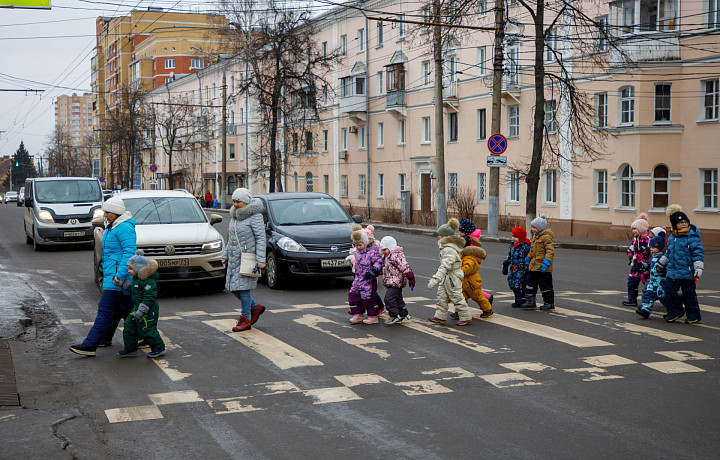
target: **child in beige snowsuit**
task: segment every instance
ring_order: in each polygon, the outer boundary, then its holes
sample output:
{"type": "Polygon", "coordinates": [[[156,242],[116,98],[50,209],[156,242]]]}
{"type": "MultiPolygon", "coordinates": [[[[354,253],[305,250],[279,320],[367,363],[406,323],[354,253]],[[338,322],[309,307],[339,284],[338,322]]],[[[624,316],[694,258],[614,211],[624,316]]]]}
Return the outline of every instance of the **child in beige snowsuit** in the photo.
{"type": "Polygon", "coordinates": [[[434,289],[437,285],[437,308],[434,316],[428,319],[434,323],[445,324],[448,314],[449,302],[454,303],[459,315],[458,326],[469,325],[472,319],[470,311],[462,291],[462,286],[464,274],[461,267],[462,263],[460,255],[465,245],[464,239],[456,233],[459,226],[458,220],[453,218],[438,228],[438,243],[441,261],[440,266],[429,282],[428,289],[434,289]]]}

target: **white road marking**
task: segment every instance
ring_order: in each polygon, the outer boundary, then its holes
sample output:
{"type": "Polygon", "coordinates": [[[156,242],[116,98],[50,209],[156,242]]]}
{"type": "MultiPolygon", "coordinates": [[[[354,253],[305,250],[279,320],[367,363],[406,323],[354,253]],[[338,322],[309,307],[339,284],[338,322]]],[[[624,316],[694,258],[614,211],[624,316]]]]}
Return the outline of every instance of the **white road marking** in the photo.
{"type": "Polygon", "coordinates": [[[687,373],[698,372],[706,372],[702,369],[697,367],[681,361],[676,361],[669,361],[646,363],[642,363],[643,365],[651,368],[660,372],[667,374],[687,373]]]}
{"type": "Polygon", "coordinates": [[[165,359],[153,359],[153,361],[168,377],[172,381],[178,381],[182,380],[187,377],[192,376],[192,373],[185,373],[178,370],[170,367],[170,363],[165,359]]]}
{"type": "Polygon", "coordinates": [[[503,315],[494,315],[482,321],[484,321],[517,330],[560,342],[580,348],[606,346],[614,346],[614,344],[609,342],[555,328],[503,315]]]}
{"type": "Polygon", "coordinates": [[[241,397],[236,397],[217,399],[213,399],[207,400],[207,402],[213,411],[218,415],[235,413],[250,412],[264,410],[266,408],[256,407],[251,404],[247,404],[244,402],[251,397],[245,396],[239,396],[241,397]]]}
{"type": "Polygon", "coordinates": [[[200,398],[198,393],[193,390],[187,390],[185,391],[179,391],[162,393],[150,394],[148,396],[154,405],[161,405],[196,402],[204,402],[204,399],[200,398]]]}
{"type": "Polygon", "coordinates": [[[541,383],[536,381],[531,378],[520,373],[513,372],[511,373],[506,373],[482,375],[479,377],[496,387],[501,388],[541,385],[541,383]]]}
{"type": "Polygon", "coordinates": [[[411,396],[434,394],[452,393],[454,391],[441,385],[434,380],[422,380],[418,381],[396,382],[395,385],[399,387],[406,395],[411,396]]]}
{"type": "Polygon", "coordinates": [[[548,370],[554,370],[554,367],[537,362],[516,362],[512,363],[500,363],[500,367],[501,366],[516,372],[526,371],[530,371],[537,372],[548,370]]]}
{"type": "Polygon", "coordinates": [[[344,402],[356,400],[360,400],[363,399],[349,388],[344,386],[343,387],[325,388],[306,390],[302,393],[314,399],[313,404],[322,404],[340,402],[344,402]]]}
{"type": "Polygon", "coordinates": [[[207,312],[203,311],[189,311],[187,312],[176,312],[177,316],[183,317],[196,316],[207,316],[208,314],[207,312]]]}
{"type": "Polygon", "coordinates": [[[104,411],[110,423],[116,423],[146,420],[162,419],[164,417],[156,405],[148,405],[146,406],[138,406],[122,408],[108,409],[104,411]]]}
{"type": "Polygon", "coordinates": [[[602,368],[616,366],[620,365],[637,364],[637,362],[621,356],[612,354],[608,355],[597,356],[582,358],[582,361],[586,362],[589,365],[602,368]]]}
{"type": "Polygon", "coordinates": [[[702,313],[704,311],[714,313],[720,313],[720,308],[708,305],[700,304],[699,306],[702,313]]]}
{"type": "Polygon", "coordinates": [[[609,374],[607,370],[603,368],[599,367],[590,367],[586,368],[565,369],[566,372],[575,373],[581,373],[589,374],[589,376],[581,380],[585,381],[596,381],[603,380],[620,379],[625,378],[621,376],[609,374]]]}
{"type": "Polygon", "coordinates": [[[429,301],[430,299],[420,296],[416,296],[414,297],[407,297],[403,299],[407,302],[420,302],[429,301]]]}
{"type": "Polygon", "coordinates": [[[432,370],[426,371],[422,371],[422,375],[435,375],[448,374],[451,376],[437,378],[437,380],[450,380],[464,378],[468,378],[475,377],[475,374],[469,371],[463,369],[459,367],[451,367],[449,368],[443,368],[432,370]]]}
{"type": "Polygon", "coordinates": [[[370,374],[364,374],[342,375],[334,376],[334,378],[347,387],[351,387],[361,385],[382,383],[386,383],[389,381],[381,376],[377,374],[368,373],[370,374]]]}
{"type": "Polygon", "coordinates": [[[218,320],[202,321],[206,324],[215,328],[224,333],[265,357],[281,369],[286,369],[309,366],[320,366],[324,365],[322,362],[303,352],[270,335],[255,328],[238,333],[229,332],[235,324],[235,320],[229,319],[227,320],[218,320]]]}
{"type": "MultiPolygon", "coordinates": [[[[389,343],[385,340],[368,334],[366,337],[354,338],[349,338],[343,337],[331,331],[320,326],[321,323],[330,323],[337,327],[338,323],[337,321],[314,315],[307,314],[299,318],[295,319],[294,321],[326,334],[339,340],[368,352],[375,354],[383,359],[389,358],[390,354],[385,350],[371,346],[373,344],[389,343]]],[[[342,326],[359,331],[367,331],[370,327],[362,325],[348,326],[342,326]]]]}
{"type": "MultiPolygon", "coordinates": [[[[495,353],[499,351],[462,338],[457,336],[463,332],[459,331],[452,333],[447,329],[444,329],[440,326],[426,326],[412,320],[409,322],[402,323],[403,326],[432,336],[439,339],[461,346],[480,353],[495,353]]],[[[470,336],[473,334],[464,333],[470,336]]],[[[500,350],[504,352],[508,350],[500,350]]]]}
{"type": "Polygon", "coordinates": [[[710,360],[715,359],[711,357],[697,352],[691,351],[661,351],[656,353],[671,359],[679,361],[698,360],[710,360]]]}

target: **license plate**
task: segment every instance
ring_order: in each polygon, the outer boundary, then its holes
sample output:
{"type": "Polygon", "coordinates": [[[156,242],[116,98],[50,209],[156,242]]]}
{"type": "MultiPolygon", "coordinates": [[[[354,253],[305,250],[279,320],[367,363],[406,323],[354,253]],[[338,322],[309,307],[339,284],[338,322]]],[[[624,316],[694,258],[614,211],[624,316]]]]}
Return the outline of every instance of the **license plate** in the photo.
{"type": "Polygon", "coordinates": [[[157,262],[159,267],[180,267],[189,266],[189,259],[185,258],[183,259],[158,259],[157,262]]]}
{"type": "Polygon", "coordinates": [[[85,234],[85,232],[81,231],[77,231],[75,232],[64,232],[64,236],[67,237],[73,237],[84,236],[85,234]]]}
{"type": "Polygon", "coordinates": [[[351,264],[349,260],[343,259],[332,259],[328,260],[321,260],[321,268],[339,267],[343,267],[350,266],[351,264]]]}

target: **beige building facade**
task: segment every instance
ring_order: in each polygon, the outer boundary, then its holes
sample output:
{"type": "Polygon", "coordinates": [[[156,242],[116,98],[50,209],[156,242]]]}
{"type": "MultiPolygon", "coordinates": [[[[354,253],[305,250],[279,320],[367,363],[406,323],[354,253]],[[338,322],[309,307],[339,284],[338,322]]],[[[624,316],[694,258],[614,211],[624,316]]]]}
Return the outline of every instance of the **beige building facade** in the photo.
{"type": "Polygon", "coordinates": [[[55,101],[55,117],[56,127],[60,128],[68,136],[66,140],[72,147],[85,147],[92,134],[92,98],[91,93],[86,93],[79,95],[74,93],[71,95],[62,95],[57,97],[55,101]]]}

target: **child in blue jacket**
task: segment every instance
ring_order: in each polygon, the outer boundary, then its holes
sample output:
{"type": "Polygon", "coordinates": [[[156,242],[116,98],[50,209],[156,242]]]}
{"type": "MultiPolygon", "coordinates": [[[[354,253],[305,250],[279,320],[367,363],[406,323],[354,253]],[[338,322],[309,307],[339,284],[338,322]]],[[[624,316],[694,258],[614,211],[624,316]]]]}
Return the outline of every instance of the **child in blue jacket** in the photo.
{"type": "Polygon", "coordinates": [[[704,268],[704,253],[699,229],[690,223],[688,216],[684,213],[679,205],[672,204],[665,209],[671,223],[671,229],[667,241],[667,248],[666,253],[656,265],[656,271],[660,272],[666,268],[667,274],[665,284],[667,313],[664,318],[668,322],[674,322],[686,315],[685,324],[701,322],[701,314],[696,293],[696,283],[701,276],[704,268]],[[682,293],[682,298],[679,293],[680,289],[682,293]]]}
{"type": "Polygon", "coordinates": [[[664,255],[665,244],[665,240],[664,236],[658,235],[651,239],[649,244],[651,256],[650,267],[650,277],[648,282],[642,295],[642,305],[636,309],[636,313],[645,318],[649,318],[652,312],[654,302],[659,301],[664,304],[666,303],[665,292],[665,286],[666,275],[663,269],[661,274],[654,268],[664,255]]]}
{"type": "Polygon", "coordinates": [[[510,245],[508,255],[503,262],[503,266],[502,273],[507,276],[508,285],[515,295],[515,302],[510,306],[517,309],[523,304],[525,297],[525,288],[527,271],[527,267],[525,260],[531,248],[531,242],[527,238],[527,231],[522,227],[515,227],[512,232],[512,237],[513,241],[510,245]]]}

